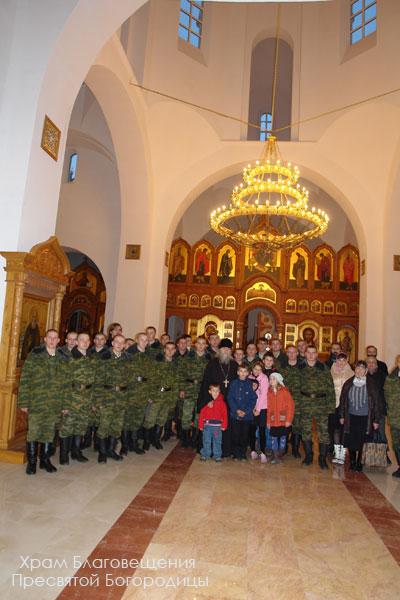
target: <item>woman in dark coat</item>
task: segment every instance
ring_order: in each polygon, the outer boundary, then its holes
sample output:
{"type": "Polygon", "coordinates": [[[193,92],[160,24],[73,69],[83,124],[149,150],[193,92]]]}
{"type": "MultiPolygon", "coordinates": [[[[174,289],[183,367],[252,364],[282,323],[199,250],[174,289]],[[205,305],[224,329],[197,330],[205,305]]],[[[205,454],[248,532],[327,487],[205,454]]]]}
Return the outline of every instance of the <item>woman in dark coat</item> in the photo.
{"type": "Polygon", "coordinates": [[[344,446],[349,449],[350,461],[350,469],[354,471],[362,471],[362,462],[361,462],[363,446],[366,436],[379,427],[380,413],[380,403],[379,392],[374,381],[370,378],[366,378],[367,370],[367,365],[365,361],[357,361],[355,368],[355,375],[346,381],[343,386],[340,397],[339,414],[340,422],[344,427],[344,446]]]}

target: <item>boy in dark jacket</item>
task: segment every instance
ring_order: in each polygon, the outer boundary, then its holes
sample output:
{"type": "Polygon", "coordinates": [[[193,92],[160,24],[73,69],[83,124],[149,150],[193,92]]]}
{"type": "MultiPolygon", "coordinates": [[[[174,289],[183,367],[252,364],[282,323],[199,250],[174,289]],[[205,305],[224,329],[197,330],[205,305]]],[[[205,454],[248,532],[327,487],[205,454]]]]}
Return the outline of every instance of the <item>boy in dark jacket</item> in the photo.
{"type": "Polygon", "coordinates": [[[235,459],[243,460],[247,459],[246,454],[248,443],[250,426],[253,421],[254,417],[253,411],[257,400],[257,395],[253,388],[253,381],[248,378],[249,370],[247,366],[241,365],[238,369],[238,379],[233,380],[229,386],[228,395],[228,402],[230,410],[231,425],[232,431],[233,454],[235,459]]]}
{"type": "Polygon", "coordinates": [[[227,410],[226,405],[218,384],[210,384],[209,389],[210,401],[201,409],[199,417],[199,428],[203,433],[203,446],[201,450],[201,460],[205,461],[213,455],[216,462],[221,462],[222,458],[222,431],[225,431],[227,427],[227,410]]]}

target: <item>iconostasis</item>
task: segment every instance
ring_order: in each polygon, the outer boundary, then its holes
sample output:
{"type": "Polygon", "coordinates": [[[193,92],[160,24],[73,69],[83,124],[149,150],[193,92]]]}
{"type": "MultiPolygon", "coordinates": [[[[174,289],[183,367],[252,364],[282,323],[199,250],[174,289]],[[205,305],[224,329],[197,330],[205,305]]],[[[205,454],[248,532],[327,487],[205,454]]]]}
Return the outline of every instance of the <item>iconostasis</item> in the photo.
{"type": "Polygon", "coordinates": [[[181,238],[173,241],[169,261],[169,278],[166,316],[168,321],[172,316],[180,319],[184,332],[194,337],[216,331],[221,336],[230,338],[235,346],[241,346],[263,333],[264,329],[280,337],[285,345],[295,342],[300,336],[315,343],[322,354],[326,354],[333,341],[339,340],[353,362],[356,356],[359,309],[359,252],[353,245],[346,245],[337,252],[325,243],[311,250],[306,245],[287,251],[271,251],[264,248],[238,247],[231,243],[224,242],[216,248],[206,240],[202,240],[191,246],[181,238]]]}

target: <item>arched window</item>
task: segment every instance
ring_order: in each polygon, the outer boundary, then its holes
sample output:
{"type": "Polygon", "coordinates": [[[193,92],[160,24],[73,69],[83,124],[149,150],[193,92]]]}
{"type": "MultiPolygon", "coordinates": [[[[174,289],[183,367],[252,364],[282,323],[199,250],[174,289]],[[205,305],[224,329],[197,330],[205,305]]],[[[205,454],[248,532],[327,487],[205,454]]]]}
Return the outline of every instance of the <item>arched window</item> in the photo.
{"type": "Polygon", "coordinates": [[[364,38],[375,32],[377,28],[377,22],[376,18],[377,12],[377,5],[376,0],[351,0],[350,23],[350,38],[351,46],[359,42],[364,38]]]}
{"type": "Polygon", "coordinates": [[[260,141],[265,141],[270,137],[271,133],[270,134],[272,127],[272,115],[271,113],[267,113],[263,112],[265,113],[261,113],[260,120],[260,138],[259,136],[260,141]]]}
{"type": "MultiPolygon", "coordinates": [[[[274,123],[271,116],[273,77],[275,50],[275,38],[266,38],[257,43],[253,49],[251,62],[249,108],[248,118],[249,122],[259,124],[260,130],[249,125],[247,139],[265,141],[273,125],[274,129],[288,125],[291,121],[292,93],[293,51],[289,44],[281,38],[279,42],[279,55],[274,123]]],[[[277,137],[281,140],[290,140],[290,127],[278,133],[277,137]]]]}
{"type": "Polygon", "coordinates": [[[178,36],[192,45],[197,48],[200,48],[202,33],[203,11],[203,1],[197,0],[181,0],[180,5],[178,36]]]}
{"type": "Polygon", "coordinates": [[[72,182],[75,181],[76,177],[78,160],[78,155],[77,153],[73,153],[70,157],[69,163],[68,178],[68,182],[72,182]]]}

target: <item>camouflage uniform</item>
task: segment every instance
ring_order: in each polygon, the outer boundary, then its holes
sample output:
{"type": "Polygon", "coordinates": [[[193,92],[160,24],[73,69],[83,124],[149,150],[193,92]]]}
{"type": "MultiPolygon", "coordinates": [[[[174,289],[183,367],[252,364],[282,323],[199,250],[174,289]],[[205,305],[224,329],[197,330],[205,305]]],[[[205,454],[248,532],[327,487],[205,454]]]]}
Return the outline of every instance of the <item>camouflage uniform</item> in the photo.
{"type": "Polygon", "coordinates": [[[179,372],[181,389],[185,391],[185,397],[182,402],[182,409],[179,416],[182,424],[182,430],[190,430],[194,418],[193,414],[196,406],[205,369],[208,363],[208,359],[206,355],[200,356],[196,353],[192,356],[188,357],[186,361],[181,361],[179,372]]]}
{"type": "Polygon", "coordinates": [[[82,454],[80,449],[81,447],[82,437],[86,434],[91,416],[94,411],[92,409],[92,400],[93,388],[95,380],[95,361],[87,355],[83,355],[76,347],[71,351],[71,357],[66,364],[67,391],[66,407],[69,411],[62,416],[60,431],[60,464],[68,464],[68,454],[71,449],[71,457],[81,462],[88,460],[82,454]]]}
{"type": "Polygon", "coordinates": [[[321,362],[317,361],[316,365],[312,367],[306,363],[301,365],[299,370],[300,374],[300,385],[301,411],[300,415],[301,433],[306,454],[304,464],[308,465],[312,463],[313,458],[312,447],[312,423],[314,417],[317,423],[317,429],[319,440],[319,463],[321,468],[328,468],[326,464],[326,457],[329,445],[328,420],[328,415],[335,411],[336,401],[333,380],[329,369],[321,362]]]}
{"type": "Polygon", "coordinates": [[[142,427],[144,420],[150,394],[151,385],[154,381],[156,377],[156,364],[148,351],[143,352],[139,351],[134,353],[127,367],[129,374],[129,379],[127,395],[127,408],[125,413],[122,436],[121,437],[122,443],[121,454],[127,454],[128,450],[134,451],[139,454],[143,454],[143,450],[138,447],[138,430],[142,427]]]}
{"type": "Polygon", "coordinates": [[[144,449],[148,449],[150,441],[150,432],[152,429],[153,437],[152,441],[155,447],[159,449],[162,448],[160,441],[161,434],[161,430],[167,420],[172,408],[175,407],[177,397],[179,390],[179,377],[177,365],[176,361],[168,361],[164,360],[155,362],[156,376],[150,386],[150,400],[147,407],[144,421],[145,437],[144,449]]]}
{"type": "Polygon", "coordinates": [[[279,368],[279,372],[283,375],[284,383],[289,390],[293,398],[295,405],[295,412],[292,424],[292,432],[296,434],[301,434],[301,424],[300,420],[301,416],[301,397],[300,393],[301,389],[300,386],[301,382],[300,378],[299,365],[288,365],[283,368],[279,368]]]}
{"type": "Polygon", "coordinates": [[[300,454],[299,450],[301,438],[301,406],[300,381],[299,363],[292,365],[287,364],[287,366],[283,368],[279,368],[279,372],[283,375],[284,383],[289,390],[293,398],[295,406],[295,411],[293,421],[290,441],[292,446],[292,453],[295,458],[300,458],[300,454]]]}
{"type": "MultiPolygon", "coordinates": [[[[392,439],[393,447],[399,467],[400,467],[400,378],[398,375],[398,368],[396,368],[394,372],[388,377],[386,379],[384,386],[385,397],[387,405],[387,413],[389,421],[392,439]]],[[[400,477],[400,473],[396,473],[396,477],[400,477]]]]}
{"type": "Polygon", "coordinates": [[[19,387],[18,401],[17,405],[21,408],[28,408],[28,424],[27,441],[28,463],[27,473],[32,474],[36,472],[36,466],[38,443],[41,442],[40,467],[50,472],[58,470],[50,462],[50,457],[53,453],[53,442],[57,423],[60,421],[62,411],[65,407],[66,398],[65,389],[66,378],[65,373],[65,365],[67,361],[65,354],[57,347],[54,357],[48,353],[45,345],[32,349],[23,366],[19,387]]]}
{"type": "MultiPolygon", "coordinates": [[[[177,428],[177,433],[179,438],[181,436],[182,424],[181,420],[182,416],[183,407],[184,399],[180,398],[178,392],[176,400],[171,406],[168,415],[168,421],[175,419],[177,428]]],[[[193,356],[193,352],[187,350],[184,355],[183,355],[178,352],[174,355],[173,361],[176,365],[178,376],[181,380],[181,385],[183,385],[183,373],[186,372],[186,364],[189,358],[193,356]]],[[[179,390],[183,389],[183,387],[180,387],[179,390]]]]}
{"type": "Polygon", "coordinates": [[[96,397],[95,401],[96,407],[99,412],[99,425],[97,433],[99,448],[99,462],[105,462],[106,446],[105,442],[108,437],[108,442],[107,455],[115,460],[123,458],[115,453],[117,439],[120,435],[123,428],[125,412],[127,405],[127,392],[129,381],[129,373],[128,362],[130,358],[126,352],[122,352],[119,358],[112,349],[108,353],[104,354],[98,362],[96,372],[96,380],[95,389],[96,397]]]}

